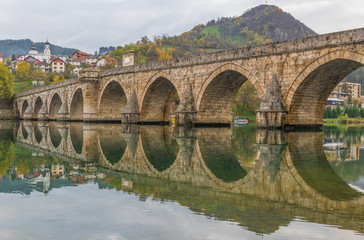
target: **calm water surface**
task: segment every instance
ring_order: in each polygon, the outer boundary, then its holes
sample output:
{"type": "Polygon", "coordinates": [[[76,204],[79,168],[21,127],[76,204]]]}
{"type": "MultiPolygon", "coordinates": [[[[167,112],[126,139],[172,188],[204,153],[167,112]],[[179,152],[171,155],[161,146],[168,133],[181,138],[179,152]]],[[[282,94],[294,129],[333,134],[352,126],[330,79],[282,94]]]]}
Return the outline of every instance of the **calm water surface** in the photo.
{"type": "Polygon", "coordinates": [[[131,126],[95,124],[44,122],[0,122],[0,239],[225,239],[364,239],[364,127],[348,127],[326,126],[323,132],[286,132],[257,130],[253,125],[236,128],[202,128],[193,130],[160,126],[131,126]]]}

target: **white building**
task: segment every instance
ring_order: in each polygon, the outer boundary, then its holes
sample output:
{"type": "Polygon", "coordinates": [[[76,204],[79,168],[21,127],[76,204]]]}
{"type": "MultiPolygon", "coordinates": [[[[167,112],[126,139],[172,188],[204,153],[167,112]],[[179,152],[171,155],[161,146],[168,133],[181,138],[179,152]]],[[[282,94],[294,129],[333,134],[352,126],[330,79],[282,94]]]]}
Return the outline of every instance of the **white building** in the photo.
{"type": "Polygon", "coordinates": [[[37,59],[42,62],[44,61],[48,63],[50,62],[51,55],[50,46],[49,42],[47,40],[46,43],[44,45],[44,51],[43,53],[39,53],[36,49],[34,43],[33,45],[28,54],[28,55],[33,57],[37,59]]]}

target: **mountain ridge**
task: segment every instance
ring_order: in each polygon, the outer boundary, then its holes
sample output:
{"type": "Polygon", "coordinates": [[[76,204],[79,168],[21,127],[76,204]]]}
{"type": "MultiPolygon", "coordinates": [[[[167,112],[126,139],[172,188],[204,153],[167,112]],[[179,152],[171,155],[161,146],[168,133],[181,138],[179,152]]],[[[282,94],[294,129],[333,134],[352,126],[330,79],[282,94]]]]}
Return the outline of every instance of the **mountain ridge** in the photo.
{"type": "MultiPolygon", "coordinates": [[[[34,43],[38,52],[43,52],[44,50],[44,46],[45,42],[33,42],[32,40],[28,39],[3,39],[5,40],[0,40],[0,52],[3,52],[4,56],[4,58],[9,57],[10,57],[14,54],[15,55],[24,55],[28,54],[28,53],[34,43]]],[[[51,54],[56,55],[66,55],[70,56],[73,52],[77,50],[78,49],[71,48],[67,48],[52,44],[50,44],[51,54]]]]}

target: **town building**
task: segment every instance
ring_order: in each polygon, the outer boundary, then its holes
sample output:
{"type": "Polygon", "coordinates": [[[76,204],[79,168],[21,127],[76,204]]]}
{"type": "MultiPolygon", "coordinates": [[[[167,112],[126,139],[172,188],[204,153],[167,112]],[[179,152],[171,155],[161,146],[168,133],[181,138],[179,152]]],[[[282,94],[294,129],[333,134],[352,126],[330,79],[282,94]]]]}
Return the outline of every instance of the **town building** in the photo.
{"type": "Polygon", "coordinates": [[[356,99],[354,98],[360,99],[361,93],[361,84],[359,83],[351,83],[347,82],[347,84],[349,84],[351,92],[350,91],[352,99],[356,99]]]}
{"type": "Polygon", "coordinates": [[[35,64],[39,64],[41,61],[32,56],[28,56],[24,58],[24,61],[30,64],[32,63],[35,64]]]}
{"type": "Polygon", "coordinates": [[[85,59],[85,62],[88,64],[92,65],[96,63],[97,62],[97,58],[95,57],[90,55],[90,56],[85,59]]]}
{"type": "Polygon", "coordinates": [[[47,62],[43,61],[44,62],[37,63],[36,62],[35,67],[39,67],[43,72],[49,72],[50,66],[47,62]]]}
{"type": "Polygon", "coordinates": [[[96,65],[96,67],[103,67],[107,65],[115,66],[117,64],[117,60],[111,57],[109,57],[103,56],[101,59],[97,60],[96,65]]]}
{"type": "Polygon", "coordinates": [[[80,73],[80,71],[83,69],[80,67],[76,66],[73,70],[74,75],[78,77],[80,73]]]}
{"type": "Polygon", "coordinates": [[[35,44],[34,43],[28,54],[28,56],[29,56],[33,57],[37,59],[41,62],[46,61],[46,62],[50,62],[51,54],[50,48],[50,44],[47,40],[44,45],[44,51],[45,52],[41,53],[36,50],[35,44]]]}
{"type": "Polygon", "coordinates": [[[88,59],[89,55],[89,54],[86,53],[78,50],[76,51],[72,54],[73,59],[78,59],[82,61],[85,61],[87,57],[88,59]]]}
{"type": "Polygon", "coordinates": [[[335,108],[338,106],[342,108],[343,106],[344,108],[344,100],[337,98],[328,98],[326,103],[326,107],[335,108]]]}
{"type": "Polygon", "coordinates": [[[81,65],[81,60],[79,59],[71,59],[67,62],[70,64],[76,67],[80,67],[81,65]]]}
{"type": "Polygon", "coordinates": [[[51,172],[52,176],[60,176],[64,175],[64,165],[58,164],[59,163],[52,165],[51,168],[51,172]]]}
{"type": "Polygon", "coordinates": [[[58,58],[54,59],[51,63],[51,68],[52,72],[59,73],[63,73],[65,70],[66,65],[65,61],[64,61],[61,59],[58,58]]]}

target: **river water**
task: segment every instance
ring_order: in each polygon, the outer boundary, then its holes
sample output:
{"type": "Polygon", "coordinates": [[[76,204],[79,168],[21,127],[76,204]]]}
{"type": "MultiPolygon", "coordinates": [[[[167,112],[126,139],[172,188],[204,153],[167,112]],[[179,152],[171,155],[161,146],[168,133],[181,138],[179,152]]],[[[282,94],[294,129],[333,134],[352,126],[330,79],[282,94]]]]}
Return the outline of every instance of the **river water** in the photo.
{"type": "Polygon", "coordinates": [[[325,126],[322,132],[288,132],[257,130],[254,125],[230,128],[207,128],[187,129],[164,126],[128,126],[117,124],[97,124],[46,122],[13,122],[5,121],[0,123],[0,239],[225,239],[364,239],[364,127],[353,127],[325,126]]]}

